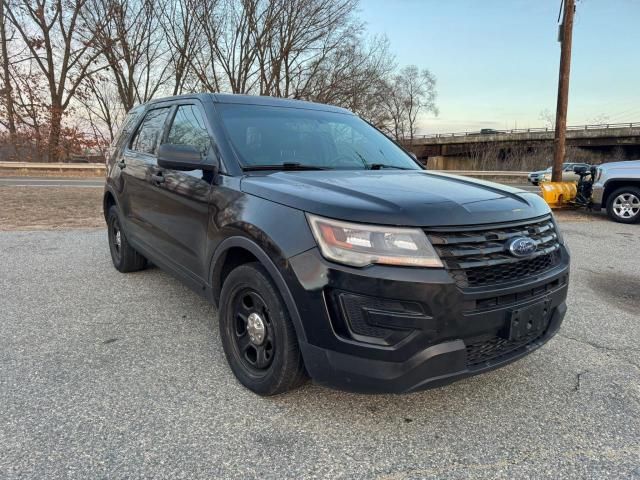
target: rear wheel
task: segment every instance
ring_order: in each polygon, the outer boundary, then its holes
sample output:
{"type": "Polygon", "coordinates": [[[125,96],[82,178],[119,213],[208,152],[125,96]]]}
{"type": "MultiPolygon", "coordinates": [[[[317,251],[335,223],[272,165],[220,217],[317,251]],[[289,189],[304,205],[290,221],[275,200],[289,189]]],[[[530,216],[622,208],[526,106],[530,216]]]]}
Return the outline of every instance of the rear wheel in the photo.
{"type": "Polygon", "coordinates": [[[123,273],[137,271],[146,268],[147,264],[146,258],[140,254],[129,244],[121,226],[120,216],[116,206],[111,206],[108,212],[107,220],[108,232],[108,238],[111,256],[114,267],[119,271],[123,273]]]}
{"type": "Polygon", "coordinates": [[[273,395],[285,392],[302,384],[306,377],[301,353],[298,344],[296,334],[285,305],[265,269],[258,263],[250,263],[238,267],[231,272],[224,282],[220,298],[219,322],[221,339],[227,360],[234,374],[245,387],[260,395],[273,395]]]}
{"type": "Polygon", "coordinates": [[[630,187],[623,187],[615,191],[609,196],[607,204],[607,212],[610,218],[615,221],[628,224],[640,222],[640,188],[628,186],[630,187]]]}

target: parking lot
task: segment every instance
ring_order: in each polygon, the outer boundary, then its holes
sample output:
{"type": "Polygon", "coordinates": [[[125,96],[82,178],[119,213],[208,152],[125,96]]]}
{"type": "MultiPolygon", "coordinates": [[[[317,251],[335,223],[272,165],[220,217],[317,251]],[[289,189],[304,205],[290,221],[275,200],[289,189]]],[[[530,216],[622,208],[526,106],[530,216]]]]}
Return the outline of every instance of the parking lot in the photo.
{"type": "Polygon", "coordinates": [[[376,478],[387,479],[440,478],[640,478],[640,226],[616,224],[599,215],[562,215],[562,227],[573,254],[568,314],[559,335],[537,352],[507,367],[434,390],[399,396],[365,396],[334,391],[309,384],[290,394],[269,398],[258,397],[238,385],[223,357],[214,308],[158,268],[124,276],[111,267],[104,229],[0,232],[0,478],[376,478]]]}

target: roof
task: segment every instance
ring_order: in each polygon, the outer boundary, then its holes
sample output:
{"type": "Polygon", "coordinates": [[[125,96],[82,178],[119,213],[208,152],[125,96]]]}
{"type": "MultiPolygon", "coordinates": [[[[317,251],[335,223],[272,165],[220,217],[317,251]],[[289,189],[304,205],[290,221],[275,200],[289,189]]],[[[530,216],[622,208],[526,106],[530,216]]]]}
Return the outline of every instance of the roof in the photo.
{"type": "Polygon", "coordinates": [[[241,104],[253,105],[272,106],[305,109],[328,111],[347,114],[354,114],[346,109],[330,105],[286,98],[281,98],[266,96],[235,94],[214,93],[212,95],[216,103],[241,104]]]}
{"type": "Polygon", "coordinates": [[[270,106],[313,110],[326,111],[354,115],[351,111],[343,108],[330,105],[299,100],[266,96],[237,94],[217,93],[195,93],[153,99],[146,104],[152,104],[175,99],[192,99],[196,98],[202,100],[213,99],[214,103],[234,104],[255,105],[270,106]]]}

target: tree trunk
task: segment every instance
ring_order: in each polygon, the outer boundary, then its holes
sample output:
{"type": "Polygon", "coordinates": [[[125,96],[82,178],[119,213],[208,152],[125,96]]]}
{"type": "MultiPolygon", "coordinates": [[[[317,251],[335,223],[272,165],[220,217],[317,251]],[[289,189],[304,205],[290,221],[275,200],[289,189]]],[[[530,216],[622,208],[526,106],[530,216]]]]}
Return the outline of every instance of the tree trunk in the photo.
{"type": "Polygon", "coordinates": [[[16,130],[14,110],[13,95],[10,77],[9,60],[9,55],[7,46],[6,19],[4,9],[4,2],[0,0],[0,56],[2,59],[2,73],[4,81],[4,88],[2,91],[5,97],[7,120],[8,128],[10,136],[10,141],[13,147],[16,148],[16,130]]]}
{"type": "Polygon", "coordinates": [[[61,133],[62,111],[62,107],[55,102],[51,109],[50,128],[48,142],[48,162],[59,162],[62,156],[60,141],[61,133]]]}

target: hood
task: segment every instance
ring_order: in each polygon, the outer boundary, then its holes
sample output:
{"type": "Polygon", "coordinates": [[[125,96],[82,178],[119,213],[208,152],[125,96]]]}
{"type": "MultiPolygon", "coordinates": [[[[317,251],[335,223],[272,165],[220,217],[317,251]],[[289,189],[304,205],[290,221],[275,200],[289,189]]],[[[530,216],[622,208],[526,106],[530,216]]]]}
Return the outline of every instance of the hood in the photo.
{"type": "Polygon", "coordinates": [[[549,208],[538,195],[489,182],[427,171],[371,170],[343,171],[324,171],[279,172],[248,175],[242,179],[241,188],[244,192],[304,211],[331,218],[365,223],[406,226],[444,226],[494,223],[526,219],[549,213],[549,208]]]}
{"type": "Polygon", "coordinates": [[[633,169],[640,169],[640,160],[633,160],[631,161],[624,161],[612,162],[604,163],[598,166],[599,168],[604,170],[624,168],[633,169]]]}

